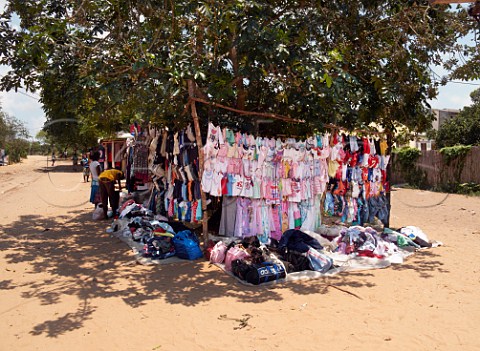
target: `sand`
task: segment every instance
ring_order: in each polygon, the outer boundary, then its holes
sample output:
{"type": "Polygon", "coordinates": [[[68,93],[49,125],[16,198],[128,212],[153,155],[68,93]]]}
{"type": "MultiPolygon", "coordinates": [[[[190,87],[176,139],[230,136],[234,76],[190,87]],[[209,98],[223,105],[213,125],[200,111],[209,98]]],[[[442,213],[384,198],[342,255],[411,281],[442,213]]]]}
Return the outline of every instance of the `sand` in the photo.
{"type": "Polygon", "coordinates": [[[478,294],[480,287],[480,198],[403,189],[393,189],[391,227],[417,225],[432,239],[442,241],[445,246],[416,253],[403,264],[379,270],[342,274],[332,277],[273,286],[246,287],[207,262],[201,261],[155,266],[135,265],[132,253],[126,245],[105,232],[108,222],[91,221],[92,205],[87,202],[91,183],[83,183],[81,171],[73,172],[68,161],[59,161],[55,169],[46,168],[46,157],[33,156],[21,164],[0,167],[0,350],[323,350],[480,350],[480,305],[478,294]]]}

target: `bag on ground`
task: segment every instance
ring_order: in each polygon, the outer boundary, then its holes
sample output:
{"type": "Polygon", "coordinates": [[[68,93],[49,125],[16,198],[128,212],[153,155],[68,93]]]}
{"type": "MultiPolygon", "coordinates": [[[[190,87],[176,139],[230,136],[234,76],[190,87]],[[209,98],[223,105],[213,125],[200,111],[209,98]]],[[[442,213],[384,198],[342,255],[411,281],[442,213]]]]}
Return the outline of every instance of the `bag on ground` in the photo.
{"type": "Polygon", "coordinates": [[[98,204],[94,210],[92,214],[92,219],[95,220],[102,220],[104,218],[104,214],[102,204],[98,204]]]}
{"type": "Polygon", "coordinates": [[[284,266],[280,263],[266,262],[258,264],[252,264],[250,268],[247,272],[245,276],[245,280],[251,284],[258,285],[267,282],[278,280],[286,277],[286,272],[284,266]]]}
{"type": "Polygon", "coordinates": [[[225,261],[225,269],[228,271],[232,271],[232,262],[237,259],[241,260],[250,257],[249,253],[245,250],[241,244],[234,246],[229,249],[226,254],[225,261]]]}
{"type": "Polygon", "coordinates": [[[203,253],[200,247],[199,241],[195,234],[188,230],[178,232],[174,237],[173,242],[176,254],[179,258],[191,260],[195,260],[203,257],[203,253]]]}
{"type": "Polygon", "coordinates": [[[311,269],[319,272],[324,273],[329,270],[332,266],[333,264],[333,260],[329,257],[313,248],[310,248],[307,252],[307,256],[309,260],[310,266],[311,269]]]}
{"type": "Polygon", "coordinates": [[[210,262],[213,263],[223,263],[225,259],[227,248],[226,244],[222,241],[218,241],[215,245],[212,250],[210,256],[210,262]]]}

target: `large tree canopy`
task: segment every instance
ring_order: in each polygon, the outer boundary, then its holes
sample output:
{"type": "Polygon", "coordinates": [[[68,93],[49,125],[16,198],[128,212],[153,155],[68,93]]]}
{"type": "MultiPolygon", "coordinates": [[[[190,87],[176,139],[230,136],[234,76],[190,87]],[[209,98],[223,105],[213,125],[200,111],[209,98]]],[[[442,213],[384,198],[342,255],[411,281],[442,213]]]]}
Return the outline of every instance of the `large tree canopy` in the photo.
{"type": "MultiPolygon", "coordinates": [[[[32,90],[41,89],[41,95],[48,120],[77,120],[83,132],[97,128],[111,132],[130,120],[140,118],[157,123],[187,123],[188,80],[194,80],[196,88],[195,94],[203,99],[249,111],[270,112],[306,121],[303,129],[321,128],[325,122],[349,128],[364,128],[372,122],[390,130],[400,123],[412,129],[422,130],[430,124],[427,100],[436,96],[436,82],[431,80],[429,65],[442,63],[442,54],[456,50],[456,40],[469,30],[465,10],[453,11],[446,5],[432,7],[428,1],[262,1],[172,0],[160,2],[147,0],[9,0],[0,20],[0,63],[11,66],[11,71],[1,79],[1,88],[8,90],[22,86],[32,90]],[[14,23],[17,15],[20,21],[19,26],[14,23]]],[[[254,119],[204,105],[199,115],[251,128],[254,119]]],[[[280,122],[278,128],[291,128],[291,124],[280,122]]]]}

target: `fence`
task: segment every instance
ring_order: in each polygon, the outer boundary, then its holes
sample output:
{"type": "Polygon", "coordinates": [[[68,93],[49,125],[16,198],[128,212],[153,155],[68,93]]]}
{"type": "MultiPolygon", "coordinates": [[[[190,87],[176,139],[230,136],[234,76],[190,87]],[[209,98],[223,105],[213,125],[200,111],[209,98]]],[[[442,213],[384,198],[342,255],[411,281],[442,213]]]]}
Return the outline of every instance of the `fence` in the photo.
{"type": "MultiPolygon", "coordinates": [[[[421,155],[417,161],[416,165],[423,173],[425,177],[423,183],[426,187],[433,188],[440,188],[450,185],[448,184],[475,183],[480,184],[480,147],[473,147],[465,157],[463,168],[458,164],[458,160],[453,161],[447,165],[444,160],[442,155],[437,150],[423,151],[421,155]]],[[[391,184],[398,184],[406,182],[399,165],[396,161],[396,155],[392,154],[392,163],[391,184]]],[[[419,173],[419,177],[423,176],[419,173]]]]}

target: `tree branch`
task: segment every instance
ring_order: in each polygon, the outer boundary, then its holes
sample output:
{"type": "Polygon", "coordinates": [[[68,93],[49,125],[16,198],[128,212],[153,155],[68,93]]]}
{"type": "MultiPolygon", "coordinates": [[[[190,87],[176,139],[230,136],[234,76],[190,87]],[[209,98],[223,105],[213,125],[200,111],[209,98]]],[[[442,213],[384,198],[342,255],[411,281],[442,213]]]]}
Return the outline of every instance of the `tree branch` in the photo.
{"type": "Polygon", "coordinates": [[[265,113],[250,111],[241,110],[233,108],[220,104],[193,97],[189,97],[190,100],[213,106],[234,112],[243,115],[257,116],[267,118],[281,120],[288,122],[295,123],[305,123],[305,120],[298,120],[288,117],[271,113],[265,113]]]}

